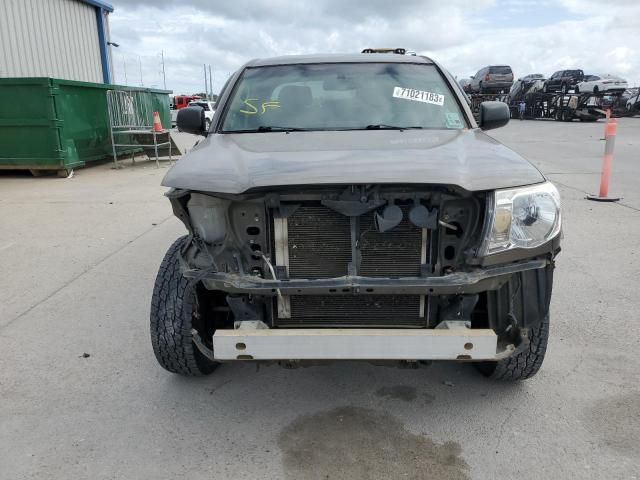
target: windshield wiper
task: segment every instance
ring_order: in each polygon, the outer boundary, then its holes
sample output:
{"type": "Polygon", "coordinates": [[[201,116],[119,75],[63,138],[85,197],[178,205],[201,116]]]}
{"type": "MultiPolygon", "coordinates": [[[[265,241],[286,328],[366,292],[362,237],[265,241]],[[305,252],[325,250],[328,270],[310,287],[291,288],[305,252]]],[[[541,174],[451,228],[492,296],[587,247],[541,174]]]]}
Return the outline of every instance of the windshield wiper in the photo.
{"type": "Polygon", "coordinates": [[[271,126],[259,126],[256,131],[259,132],[269,132],[274,131],[281,132],[304,131],[308,131],[309,129],[293,127],[271,126]]]}
{"type": "Polygon", "coordinates": [[[422,129],[425,127],[419,126],[398,126],[383,124],[372,124],[366,126],[367,131],[368,130],[398,130],[403,131],[401,130],[416,129],[422,129]]]}

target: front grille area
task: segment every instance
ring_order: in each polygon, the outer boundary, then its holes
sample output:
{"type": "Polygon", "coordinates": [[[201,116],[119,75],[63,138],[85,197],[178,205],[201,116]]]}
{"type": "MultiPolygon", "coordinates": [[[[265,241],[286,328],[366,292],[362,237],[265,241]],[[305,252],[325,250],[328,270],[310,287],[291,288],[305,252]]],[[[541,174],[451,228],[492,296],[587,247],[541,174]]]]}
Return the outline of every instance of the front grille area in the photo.
{"type": "Polygon", "coordinates": [[[410,223],[408,219],[408,208],[403,208],[403,221],[393,229],[381,233],[375,228],[373,211],[360,217],[360,244],[361,260],[359,274],[363,276],[378,277],[388,277],[419,276],[420,272],[421,254],[422,230],[410,223]]]}
{"type": "MultiPolygon", "coordinates": [[[[301,206],[288,219],[289,277],[314,279],[347,276],[351,255],[350,218],[318,204],[301,206]]],[[[374,224],[374,212],[370,212],[359,217],[359,232],[361,261],[359,271],[361,276],[383,277],[419,276],[421,255],[422,230],[410,223],[407,217],[409,208],[403,208],[404,216],[402,222],[394,228],[383,233],[378,232],[374,224]]]]}
{"type": "Polygon", "coordinates": [[[304,205],[298,208],[288,219],[289,277],[314,279],[338,277],[346,275],[348,264],[351,260],[350,219],[319,204],[317,205],[304,205]]]}
{"type": "MultiPolygon", "coordinates": [[[[317,279],[346,276],[352,260],[350,218],[322,205],[318,202],[301,204],[287,220],[288,250],[288,274],[291,279],[317,279]]],[[[424,308],[424,299],[417,295],[336,294],[323,296],[290,296],[291,318],[276,318],[276,324],[282,326],[372,326],[425,327],[424,308]]],[[[358,232],[360,261],[358,275],[373,277],[396,277],[419,276],[423,245],[423,231],[408,220],[409,206],[401,206],[404,214],[402,222],[394,228],[382,233],[377,230],[374,223],[374,211],[359,216],[358,232]]]]}
{"type": "Polygon", "coordinates": [[[313,327],[329,326],[348,327],[368,326],[385,327],[425,327],[425,319],[419,316],[420,308],[420,297],[415,295],[337,295],[317,296],[294,296],[290,297],[291,305],[291,318],[281,318],[277,320],[278,325],[290,327],[296,326],[313,327]]]}

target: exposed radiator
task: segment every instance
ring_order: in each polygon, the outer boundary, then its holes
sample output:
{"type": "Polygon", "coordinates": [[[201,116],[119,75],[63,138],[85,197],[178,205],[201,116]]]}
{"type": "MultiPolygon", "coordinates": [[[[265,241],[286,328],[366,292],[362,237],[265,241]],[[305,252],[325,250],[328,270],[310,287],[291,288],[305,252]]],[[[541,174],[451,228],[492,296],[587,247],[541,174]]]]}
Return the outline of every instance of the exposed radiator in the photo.
{"type": "Polygon", "coordinates": [[[338,277],[347,275],[347,268],[351,258],[350,219],[321,205],[300,206],[288,219],[289,278],[305,278],[312,279],[338,277]]]}
{"type": "MultiPolygon", "coordinates": [[[[381,326],[420,327],[425,325],[425,302],[419,295],[367,295],[338,294],[323,296],[292,296],[286,300],[290,305],[287,315],[282,315],[282,307],[275,322],[282,326],[381,326]]],[[[350,224],[349,218],[317,203],[301,205],[287,220],[288,272],[289,278],[314,279],[346,276],[352,258],[350,224]]],[[[359,217],[358,233],[360,258],[359,275],[374,277],[390,277],[419,276],[421,263],[425,262],[426,240],[421,229],[410,223],[407,217],[409,207],[402,207],[404,215],[402,222],[391,230],[381,233],[375,228],[373,211],[359,217]]]]}
{"type": "MultiPolygon", "coordinates": [[[[289,277],[311,279],[337,277],[347,275],[351,254],[350,222],[349,218],[321,205],[302,205],[288,219],[289,277]]],[[[418,276],[420,272],[422,245],[422,230],[410,223],[407,217],[407,209],[403,207],[404,217],[400,225],[382,234],[375,229],[373,212],[360,216],[359,234],[361,259],[359,274],[363,276],[380,277],[418,276]]]]}
{"type": "Polygon", "coordinates": [[[352,327],[369,325],[379,327],[420,327],[425,326],[425,319],[419,316],[420,306],[420,296],[412,295],[337,295],[326,296],[291,296],[291,318],[281,318],[276,321],[281,326],[294,326],[317,327],[325,326],[352,327]]]}

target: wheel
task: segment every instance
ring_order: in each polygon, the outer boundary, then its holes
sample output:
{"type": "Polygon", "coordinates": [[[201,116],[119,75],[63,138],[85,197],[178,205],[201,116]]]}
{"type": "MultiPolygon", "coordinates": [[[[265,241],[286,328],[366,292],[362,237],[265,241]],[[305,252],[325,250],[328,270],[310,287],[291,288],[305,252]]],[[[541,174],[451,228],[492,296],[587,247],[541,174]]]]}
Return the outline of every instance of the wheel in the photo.
{"type": "Polygon", "coordinates": [[[480,82],[479,85],[479,93],[484,94],[482,93],[486,93],[485,92],[482,82],[480,82]]]}
{"type": "Polygon", "coordinates": [[[574,88],[574,90],[576,94],[580,93],[578,85],[577,84],[574,88]]]}
{"type": "Polygon", "coordinates": [[[188,237],[184,236],[175,241],[166,254],[160,266],[156,279],[151,304],[150,323],[151,343],[157,360],[163,368],[171,372],[187,376],[200,376],[210,374],[217,367],[217,363],[212,361],[203,354],[194,343],[192,332],[194,328],[206,336],[205,330],[200,323],[204,321],[198,310],[198,302],[195,288],[181,273],[179,265],[179,252],[188,237]]]}
{"type": "Polygon", "coordinates": [[[505,359],[495,362],[479,362],[475,364],[482,374],[492,379],[504,381],[515,381],[527,379],[535,375],[539,370],[543,362],[546,351],[549,333],[549,314],[547,314],[536,327],[529,329],[529,345],[522,351],[505,359]]]}
{"type": "Polygon", "coordinates": [[[599,89],[597,85],[595,87],[594,85],[593,92],[594,93],[596,94],[599,93],[599,89]]]}
{"type": "Polygon", "coordinates": [[[569,89],[569,88],[568,84],[562,84],[561,86],[561,90],[563,94],[567,94],[569,89]]]}
{"type": "Polygon", "coordinates": [[[211,123],[212,122],[208,119],[206,119],[205,122],[205,131],[207,131],[208,133],[211,123]]]}
{"type": "Polygon", "coordinates": [[[544,83],[543,86],[543,93],[548,93],[548,87],[547,83],[544,83]]]}

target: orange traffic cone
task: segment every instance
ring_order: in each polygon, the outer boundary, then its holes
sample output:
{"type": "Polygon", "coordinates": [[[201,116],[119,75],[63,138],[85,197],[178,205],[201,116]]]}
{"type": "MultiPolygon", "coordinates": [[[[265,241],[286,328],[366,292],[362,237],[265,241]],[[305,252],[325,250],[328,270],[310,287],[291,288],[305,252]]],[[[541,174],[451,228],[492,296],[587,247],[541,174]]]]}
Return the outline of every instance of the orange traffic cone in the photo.
{"type": "Polygon", "coordinates": [[[153,112],[153,130],[156,132],[162,132],[163,130],[162,126],[158,112],[153,112]]]}

